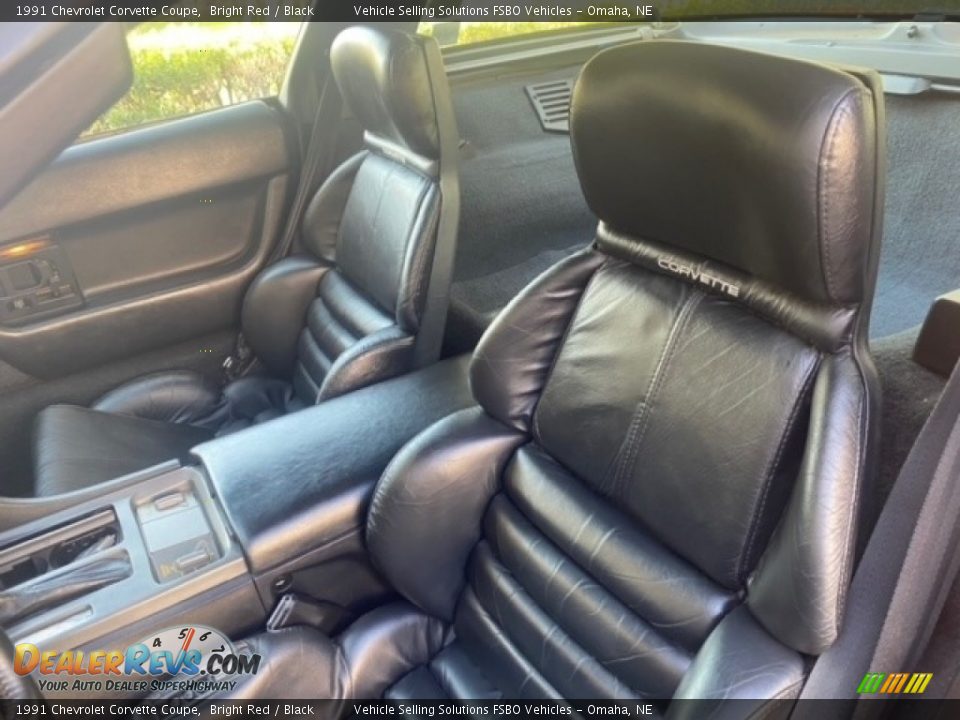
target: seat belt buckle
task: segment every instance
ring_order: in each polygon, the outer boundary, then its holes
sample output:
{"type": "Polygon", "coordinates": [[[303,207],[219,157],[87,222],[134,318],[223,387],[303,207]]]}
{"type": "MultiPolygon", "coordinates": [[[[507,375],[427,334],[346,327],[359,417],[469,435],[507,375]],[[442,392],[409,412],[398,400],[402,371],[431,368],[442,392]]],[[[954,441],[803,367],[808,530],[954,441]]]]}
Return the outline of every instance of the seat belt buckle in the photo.
{"type": "Polygon", "coordinates": [[[224,377],[224,384],[229,383],[247,374],[253,366],[256,360],[251,349],[242,334],[238,336],[234,353],[227,357],[222,364],[222,369],[224,377]]]}

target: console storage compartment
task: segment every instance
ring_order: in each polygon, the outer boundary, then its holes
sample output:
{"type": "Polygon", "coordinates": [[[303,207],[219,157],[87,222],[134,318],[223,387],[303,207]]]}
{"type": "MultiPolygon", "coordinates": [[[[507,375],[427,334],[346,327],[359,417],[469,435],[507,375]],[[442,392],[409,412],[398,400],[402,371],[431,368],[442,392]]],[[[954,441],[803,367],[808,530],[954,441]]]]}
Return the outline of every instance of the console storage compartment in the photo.
{"type": "Polygon", "coordinates": [[[473,404],[468,378],[468,356],[442,361],[425,369],[354,392],[258,426],[202,444],[192,451],[200,460],[240,542],[264,605],[271,609],[279,596],[291,591],[306,595],[330,610],[320,629],[331,631],[351,615],[342,610],[360,611],[384,599],[387,589],[367,559],[363,538],[364,511],[374,486],[394,455],[407,441],[438,420],[473,404]]]}

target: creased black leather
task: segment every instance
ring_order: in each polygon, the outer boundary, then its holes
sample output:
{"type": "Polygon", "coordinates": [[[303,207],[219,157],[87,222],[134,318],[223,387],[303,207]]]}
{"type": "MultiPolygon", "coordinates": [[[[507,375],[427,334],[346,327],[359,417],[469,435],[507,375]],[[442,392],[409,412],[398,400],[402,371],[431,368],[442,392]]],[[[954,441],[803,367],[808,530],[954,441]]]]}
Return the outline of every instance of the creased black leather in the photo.
{"type": "MultiPolygon", "coordinates": [[[[507,470],[505,481],[506,495],[514,506],[572,563],[675,644],[696,651],[716,623],[734,604],[735,594],[717,585],[692,566],[659,543],[621,511],[592,492],[539,449],[529,445],[520,450],[507,470]]],[[[494,519],[502,506],[495,503],[490,509],[494,519]]]]}
{"type": "Polygon", "coordinates": [[[80,489],[134,472],[172,459],[187,460],[190,448],[213,437],[212,431],[187,424],[165,422],[109,413],[68,405],[54,405],[42,411],[38,416],[35,429],[34,458],[36,493],[41,496],[58,494],[80,489]]]}
{"type": "MultiPolygon", "coordinates": [[[[377,609],[361,617],[342,634],[335,643],[310,628],[298,627],[255,636],[239,644],[241,652],[259,653],[262,658],[260,671],[255,675],[242,676],[235,689],[222,697],[226,699],[248,699],[261,697],[345,699],[379,697],[403,674],[433,658],[445,644],[445,626],[439,621],[424,615],[406,603],[394,603],[377,609]]],[[[338,717],[344,708],[335,705],[322,708],[327,717],[338,717]]]]}
{"type": "MultiPolygon", "coordinates": [[[[480,605],[495,614],[496,622],[508,633],[512,643],[523,656],[531,660],[546,680],[567,698],[586,698],[609,697],[617,699],[638,699],[640,695],[621,681],[615,674],[615,667],[606,667],[605,661],[615,661],[617,657],[601,656],[586,651],[552,617],[533,601],[522,585],[493,556],[488,545],[481,543],[474,551],[469,569],[470,586],[480,605]]],[[[596,629],[597,633],[603,633],[602,620],[596,629]]]]}
{"type": "Polygon", "coordinates": [[[353,186],[356,175],[368,153],[360,152],[343,163],[328,176],[306,208],[301,230],[301,236],[304,249],[319,260],[331,264],[335,262],[337,241],[344,210],[353,186]]]}
{"type": "Polygon", "coordinates": [[[660,41],[625,45],[601,52],[584,66],[572,100],[571,137],[578,174],[589,206],[600,219],[620,233],[688,251],[739,269],[808,300],[838,304],[859,303],[871,281],[866,271],[873,229],[877,147],[876,115],[868,88],[855,76],[826,66],[703,43],[660,41]]]}
{"type": "Polygon", "coordinates": [[[427,276],[427,262],[432,256],[440,204],[439,188],[436,181],[375,154],[369,154],[359,169],[345,208],[338,239],[336,260],[338,271],[406,329],[416,330],[418,316],[422,309],[422,292],[427,276]]]}
{"type": "Polygon", "coordinates": [[[241,321],[246,341],[263,365],[273,374],[280,377],[291,377],[296,361],[298,338],[306,320],[307,307],[314,300],[320,280],[331,267],[305,255],[285,259],[269,267],[257,276],[245,295],[241,315],[241,321]]]}
{"type": "Polygon", "coordinates": [[[498,489],[500,472],[510,453],[523,440],[522,436],[494,421],[476,407],[452,415],[429,428],[408,443],[385,471],[377,487],[367,517],[367,544],[381,570],[397,589],[426,612],[448,620],[452,618],[456,599],[462,589],[464,580],[460,571],[471,549],[480,537],[483,512],[490,498],[498,489]],[[443,543],[433,540],[442,537],[443,543]]]}
{"type": "Polygon", "coordinates": [[[386,698],[399,701],[433,699],[472,699],[495,700],[502,697],[501,691],[483,674],[469,654],[459,643],[454,642],[445,647],[427,664],[422,665],[404,676],[385,693],[386,698]]]}
{"type": "MultiPolygon", "coordinates": [[[[551,616],[565,633],[611,673],[642,695],[658,698],[669,697],[690,665],[692,655],[673,640],[681,635],[667,626],[660,630],[633,609],[630,595],[609,587],[609,573],[604,579],[603,568],[582,567],[559,547],[542,535],[507,498],[497,496],[493,502],[485,524],[485,543],[489,544],[483,555],[483,562],[499,563],[516,578],[523,578],[522,585],[534,603],[551,616]],[[536,548],[536,553],[527,552],[530,547],[536,548]]],[[[624,563],[623,567],[635,570],[640,563],[624,563]]],[[[679,577],[674,585],[683,588],[683,580],[679,577]]],[[[673,614],[682,617],[682,610],[673,614]]]]}
{"type": "Polygon", "coordinates": [[[92,405],[92,409],[102,412],[130,416],[167,423],[193,423],[209,414],[220,400],[220,390],[216,384],[195,373],[183,371],[148,375],[125,384],[106,394],[92,405]]]}
{"type": "Polygon", "coordinates": [[[748,601],[752,612],[765,627],[783,642],[807,654],[818,654],[830,646],[838,635],[843,614],[846,591],[851,577],[859,507],[863,491],[866,447],[868,439],[867,397],[864,378],[848,352],[827,360],[817,377],[813,393],[813,410],[803,462],[789,507],[750,582],[748,601]]]}
{"type": "Polygon", "coordinates": [[[525,431],[529,429],[534,409],[556,355],[558,347],[586,285],[594,271],[604,262],[604,256],[588,250],[574,255],[548,270],[535,280],[498,315],[476,348],[471,365],[471,386],[476,399],[493,417],[518,430],[525,431]]]}
{"type": "Polygon", "coordinates": [[[394,30],[356,26],[339,33],[331,48],[331,65],[341,93],[348,107],[368,132],[428,158],[436,158],[439,153],[439,139],[432,96],[422,47],[407,34],[394,30]]]}
{"type": "Polygon", "coordinates": [[[805,676],[804,662],[801,655],[771,638],[760,626],[745,607],[741,606],[729,614],[713,632],[698,655],[688,675],[678,689],[667,715],[670,720],[691,719],[705,717],[734,720],[746,717],[763,717],[764,706],[771,700],[792,699],[798,695],[805,676]],[[715,702],[690,702],[698,700],[735,700],[729,703],[715,702]],[[756,699],[757,703],[747,703],[746,699],[756,699]]]}
{"type": "Polygon", "coordinates": [[[306,318],[298,339],[297,356],[293,374],[293,385],[299,398],[306,404],[315,404],[319,398],[320,391],[334,364],[342,354],[367,336],[395,327],[391,317],[371,302],[337,271],[326,273],[320,282],[316,296],[307,309],[306,318]]]}
{"type": "Polygon", "coordinates": [[[394,377],[410,370],[413,366],[414,338],[394,325],[368,335],[352,345],[339,355],[332,365],[320,389],[317,400],[324,401],[345,393],[394,377]]]}
{"type": "Polygon", "coordinates": [[[622,262],[612,262],[594,274],[570,326],[535,415],[534,432],[542,447],[596,490],[643,523],[662,542],[728,588],[739,587],[764,544],[796,474],[812,376],[820,353],[728,300],[622,262]]]}
{"type": "Polygon", "coordinates": [[[51,495],[84,488],[173,459],[185,463],[190,461],[190,450],[202,442],[276,418],[304,407],[289,383],[261,375],[244,377],[217,391],[201,377],[190,373],[173,373],[148,377],[118,388],[91,409],[65,405],[55,405],[43,410],[38,417],[34,435],[35,488],[38,495],[51,495]],[[101,407],[117,408],[119,411],[103,411],[101,407]]]}
{"type": "Polygon", "coordinates": [[[220,406],[202,425],[212,428],[220,436],[262,423],[301,409],[306,406],[294,394],[292,386],[284,381],[261,375],[252,375],[237,380],[229,384],[224,388],[220,406]]]}

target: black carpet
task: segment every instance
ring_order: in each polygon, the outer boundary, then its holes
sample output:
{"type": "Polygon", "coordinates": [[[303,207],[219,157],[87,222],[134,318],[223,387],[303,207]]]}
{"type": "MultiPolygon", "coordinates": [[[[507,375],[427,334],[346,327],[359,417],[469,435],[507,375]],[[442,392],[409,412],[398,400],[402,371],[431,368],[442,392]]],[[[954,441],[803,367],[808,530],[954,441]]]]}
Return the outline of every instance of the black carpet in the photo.
{"type": "MultiPolygon", "coordinates": [[[[462,165],[463,213],[454,288],[453,321],[475,324],[467,334],[478,338],[484,324],[550,261],[591,241],[597,222],[583,200],[574,169],[568,135],[543,132],[523,88],[530,83],[576,76],[577,67],[549,73],[481,81],[471,86],[458,87],[454,97],[462,137],[466,140],[462,165]]],[[[960,287],[960,203],[957,190],[960,183],[960,95],[928,93],[917,96],[887,96],[888,170],[884,242],[871,333],[876,338],[897,334],[921,323],[935,296],[960,287]]]]}
{"type": "Polygon", "coordinates": [[[946,380],[913,362],[911,358],[913,348],[919,328],[914,328],[901,333],[874,341],[871,348],[880,378],[883,394],[879,470],[874,490],[871,494],[874,501],[872,511],[874,519],[888,494],[916,438],[942,391],[946,380]]]}

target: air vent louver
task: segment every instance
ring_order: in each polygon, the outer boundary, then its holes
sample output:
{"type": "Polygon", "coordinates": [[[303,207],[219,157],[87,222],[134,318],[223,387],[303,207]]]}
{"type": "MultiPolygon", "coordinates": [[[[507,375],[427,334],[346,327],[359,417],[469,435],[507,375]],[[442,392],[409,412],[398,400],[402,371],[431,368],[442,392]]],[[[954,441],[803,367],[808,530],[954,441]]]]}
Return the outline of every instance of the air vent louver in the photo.
{"type": "Polygon", "coordinates": [[[569,121],[570,103],[573,85],[573,81],[568,79],[534,84],[526,86],[526,91],[532,103],[544,130],[550,132],[569,133],[569,121]]]}

